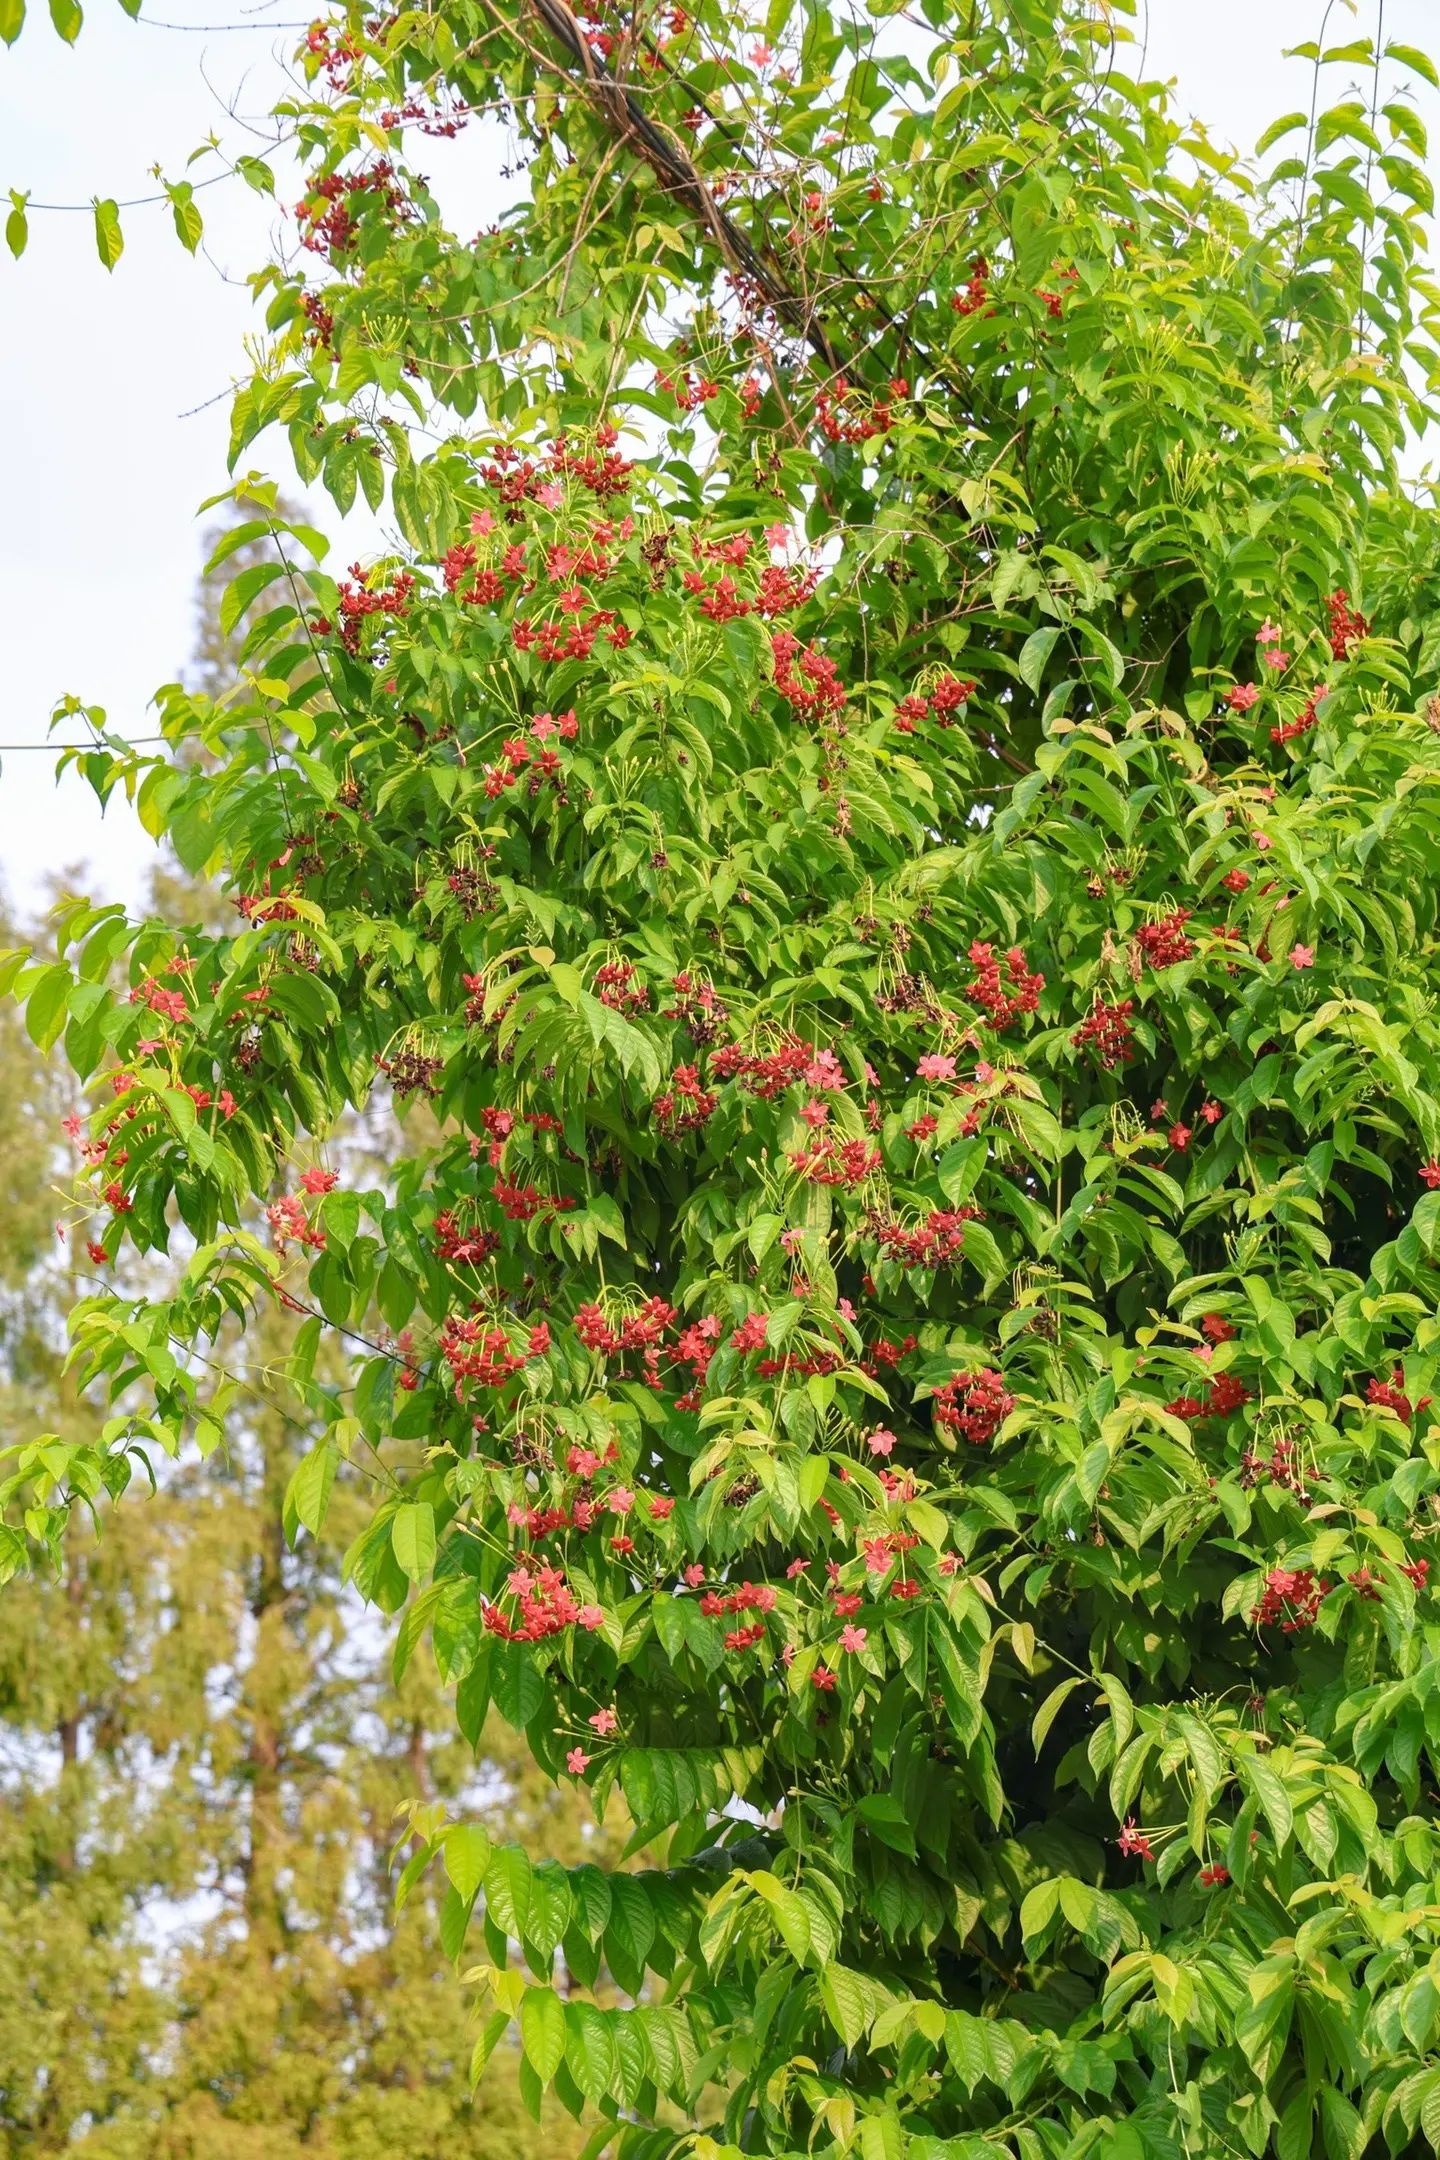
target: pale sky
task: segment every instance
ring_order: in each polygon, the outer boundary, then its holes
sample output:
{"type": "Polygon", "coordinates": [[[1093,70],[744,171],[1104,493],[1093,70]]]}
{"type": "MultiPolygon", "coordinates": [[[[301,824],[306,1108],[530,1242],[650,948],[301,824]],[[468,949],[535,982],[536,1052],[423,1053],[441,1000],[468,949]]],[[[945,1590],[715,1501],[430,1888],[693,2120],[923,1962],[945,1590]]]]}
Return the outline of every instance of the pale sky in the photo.
{"type": "MultiPolygon", "coordinates": [[[[199,193],[208,232],[194,262],[178,247],[165,203],[122,212],[126,252],[109,276],[97,261],[90,214],[33,212],[29,250],[18,265],[0,250],[0,406],[7,515],[0,536],[0,598],[8,648],[0,702],[0,878],[13,906],[34,908],[48,873],[84,862],[89,890],[107,898],[138,899],[153,851],[124,804],[113,803],[103,822],[88,788],[72,773],[56,792],[51,756],[9,746],[44,743],[50,707],[66,691],[106,708],[113,724],[131,739],[153,732],[152,691],[179,673],[190,651],[194,580],[200,565],[196,506],[227,485],[228,388],[247,332],[258,328],[243,277],[264,260],[275,205],[231,180],[199,193]]],[[[203,34],[129,22],[113,0],[91,0],[77,47],[64,47],[35,1],[18,45],[0,55],[0,190],[30,188],[36,203],[87,205],[97,193],[124,199],[152,194],[151,166],[183,178],[187,154],[212,131],[233,142],[238,119],[262,121],[307,11],[304,0],[145,0],[146,11],[166,23],[264,25],[203,34]]],[[[1182,104],[1208,121],[1213,134],[1245,151],[1274,116],[1309,103],[1309,67],[1279,55],[1319,31],[1325,0],[1150,0],[1146,72],[1175,77],[1182,104]]],[[[453,144],[426,143],[427,162],[453,212],[480,227],[508,200],[496,145],[472,131],[453,144]]],[[[1384,0],[1384,36],[1424,46],[1440,22],[1433,0],[1384,0]]],[[[317,491],[310,508],[333,538],[332,570],[374,540],[368,522],[342,535],[329,500],[317,491]]],[[[1329,43],[1373,31],[1378,0],[1331,0],[1329,43]]],[[[283,444],[255,450],[284,482],[283,444]]],[[[1434,132],[1439,101],[1428,95],[1425,116],[1434,132]]]]}

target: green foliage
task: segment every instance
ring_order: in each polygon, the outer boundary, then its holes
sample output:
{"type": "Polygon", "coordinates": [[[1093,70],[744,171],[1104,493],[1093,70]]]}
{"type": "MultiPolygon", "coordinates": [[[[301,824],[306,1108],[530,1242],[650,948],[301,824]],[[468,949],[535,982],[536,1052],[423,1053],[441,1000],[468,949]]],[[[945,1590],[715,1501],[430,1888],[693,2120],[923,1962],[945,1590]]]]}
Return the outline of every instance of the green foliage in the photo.
{"type": "MultiPolygon", "coordinates": [[[[923,53],[838,12],[772,7],[761,42],[726,5],[587,31],[550,0],[531,17],[459,0],[430,14],[309,35],[302,230],[319,282],[277,263],[256,280],[276,343],[234,404],[234,460],[281,426],[301,481],[390,508],[406,552],[336,582],[266,482],[242,481],[286,559],[237,571],[221,624],[249,621],[235,694],[160,693],[170,757],[84,754],[101,797],[122,784],[188,870],[225,879],[242,922],[232,935],[67,909],[55,961],[17,974],[36,1041],[60,1041],[92,1096],[87,1184],[103,1256],[184,1249],[173,1295],[87,1297],[71,1313],[77,1373],[113,1405],[98,1442],[37,1441],[13,1459],[7,1565],[59,1550],[77,1499],[104,1513],[151,1457],[216,1446],[229,1408],[215,1348],[278,1298],[302,1318],[285,1377],[324,1438],[296,1467],[282,1515],[297,1552],[345,1535],[348,1581],[399,1625],[395,1663],[409,1685],[425,1642],[472,1745],[493,1708],[549,1775],[627,1813],[663,1867],[602,1872],[417,1804],[399,1895],[443,1880],[442,1936],[482,2011],[476,2073],[514,2021],[527,2105],[548,2091],[636,2160],[675,2146],[886,2160],[1327,2153],[1440,2137],[1433,1776],[1440,1105],[1434,1090],[1440,783],[1434,508],[1402,475],[1436,378],[1422,131],[1389,55],[1259,183],[1178,126],[1109,20],[1019,0],[927,12],[923,53]],[[462,242],[402,153],[408,121],[443,130],[500,103],[525,134],[530,194],[496,231],[462,242]],[[344,1118],[386,1096],[415,1119],[414,1153],[382,1177],[317,1158],[344,1118]]],[[[1373,65],[1363,40],[1319,65],[1373,65]]]]}

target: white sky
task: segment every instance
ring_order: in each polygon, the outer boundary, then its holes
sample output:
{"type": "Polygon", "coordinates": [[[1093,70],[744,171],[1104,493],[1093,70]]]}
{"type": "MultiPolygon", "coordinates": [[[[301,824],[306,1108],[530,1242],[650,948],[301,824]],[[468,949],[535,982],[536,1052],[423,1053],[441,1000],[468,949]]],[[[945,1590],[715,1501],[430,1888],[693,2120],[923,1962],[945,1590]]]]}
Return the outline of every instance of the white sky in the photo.
{"type": "MultiPolygon", "coordinates": [[[[102,706],[127,737],[154,732],[147,701],[158,684],[176,678],[190,651],[194,578],[200,565],[196,505],[227,485],[228,386],[247,331],[260,329],[242,278],[265,259],[274,205],[229,180],[199,194],[208,232],[193,263],[175,240],[167,204],[122,212],[126,252],[110,276],[97,261],[90,214],[32,213],[30,247],[19,265],[0,251],[0,464],[9,508],[0,531],[0,593],[6,658],[0,680],[0,881],[14,906],[34,908],[48,875],[83,862],[89,889],[106,897],[137,899],[151,858],[150,844],[122,803],[102,820],[87,786],[73,773],[55,790],[52,757],[7,746],[43,743],[52,704],[66,691],[102,706]]],[[[36,1],[17,46],[0,52],[0,189],[30,189],[37,203],[86,204],[98,193],[122,198],[151,194],[153,164],[178,179],[189,151],[212,131],[233,142],[238,130],[225,105],[263,122],[285,58],[308,11],[303,0],[146,0],[146,12],[175,24],[264,23],[241,32],[196,34],[129,22],[112,0],[91,0],[77,47],[63,47],[36,1]]],[[[1282,49],[1318,34],[1326,0],[1149,0],[1148,73],[1176,77],[1182,104],[1208,121],[1214,134],[1247,150],[1271,118],[1309,103],[1309,68],[1279,59],[1282,49]]],[[[478,228],[508,199],[493,145],[472,132],[452,144],[426,144],[428,166],[478,228]]],[[[1433,0],[1331,0],[1328,42],[1372,31],[1382,5],[1385,36],[1424,46],[1440,24],[1433,0]]],[[[342,567],[371,537],[367,524],[342,537],[329,500],[317,491],[310,507],[335,539],[330,568],[342,567]]],[[[283,446],[256,448],[284,481],[283,446]]]]}

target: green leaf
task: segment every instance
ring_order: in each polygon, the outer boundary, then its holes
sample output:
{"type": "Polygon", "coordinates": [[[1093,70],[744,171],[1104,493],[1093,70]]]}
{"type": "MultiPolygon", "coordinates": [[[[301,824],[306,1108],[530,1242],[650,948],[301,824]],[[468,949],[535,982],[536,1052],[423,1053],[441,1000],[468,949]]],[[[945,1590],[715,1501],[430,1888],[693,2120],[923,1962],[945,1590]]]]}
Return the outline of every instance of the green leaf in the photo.
{"type": "Polygon", "coordinates": [[[1242,1780],[1256,1796],[1271,1828],[1278,1849],[1283,1849],[1293,1833],[1294,1823],[1292,1806],[1284,1785],[1275,1771],[1260,1756],[1240,1756],[1237,1766],[1242,1780]]]}
{"type": "Polygon", "coordinates": [[[1413,70],[1433,87],[1440,88],[1440,79],[1434,63],[1422,49],[1396,41],[1390,40],[1384,48],[1385,57],[1413,70]]]}
{"type": "Polygon", "coordinates": [[[166,193],[170,200],[176,234],[187,251],[194,253],[203,234],[203,220],[199,209],[193,199],[193,187],[189,182],[165,183],[166,193]]]}
{"type": "Polygon", "coordinates": [[[832,1961],[826,1967],[820,1980],[820,1997],[831,2024],[849,2049],[853,2050],[865,2032],[868,2020],[866,1985],[860,1975],[832,1961]]]}
{"type": "Polygon", "coordinates": [[[856,1806],[856,1815],[871,1833],[884,1844],[913,1858],[915,1854],[914,1832],[909,1817],[896,1799],[886,1794],[871,1794],[861,1798],[856,1806]]]}
{"type": "Polygon", "coordinates": [[[1071,1676],[1054,1688],[1036,1713],[1031,1728],[1032,1745],[1037,1756],[1056,1717],[1070,1695],[1082,1683],[1081,1676],[1071,1676]]]}
{"type": "Polygon", "coordinates": [[[289,1542],[294,1548],[300,1527],[307,1529],[313,1537],[319,1537],[328,1509],[339,1460],[339,1450],[332,1437],[327,1436],[307,1451],[293,1473],[285,1495],[284,1510],[289,1528],[292,1517],[294,1527],[289,1529],[289,1542]]]}
{"type": "Polygon", "coordinates": [[[69,995],[74,983],[70,968],[62,963],[45,968],[29,992],[25,1006],[25,1028],[36,1046],[47,1053],[61,1036],[67,1016],[69,995]]]}
{"type": "Polygon", "coordinates": [[[1255,144],[1256,155],[1262,155],[1278,141],[1291,132],[1308,126],[1308,115],[1301,110],[1286,115],[1272,122],[1264,131],[1255,144]]]}
{"type": "Polygon", "coordinates": [[[527,1988],[520,2007],[520,2030],[525,2053],[542,2083],[549,2083],[565,2057],[567,2033],[564,2008],[558,1996],[550,1988],[527,1988]]]}
{"type": "Polygon", "coordinates": [[[18,37],[25,18],[25,0],[0,0],[0,38],[7,46],[13,45],[18,37]]]}
{"type": "Polygon", "coordinates": [[[486,1866],[483,1879],[487,1914],[508,1937],[519,1941],[526,1935],[530,1909],[532,1866],[525,1849],[519,1843],[509,1842],[493,1850],[486,1866]]]}
{"type": "Polygon", "coordinates": [[[68,44],[74,44],[83,22],[83,14],[77,0],[49,0],[51,20],[59,36],[68,44]]]}
{"type": "Polygon", "coordinates": [[[1061,634],[1059,626],[1047,625],[1029,634],[1022,648],[1018,665],[1022,681],[1037,695],[1051,653],[1061,634]]]}
{"type": "Polygon", "coordinates": [[[495,1704],[501,1715],[517,1730],[523,1730],[529,1725],[545,1699],[545,1681],[528,1650],[520,1643],[498,1642],[492,1655],[491,1672],[491,1687],[495,1704]]]}
{"type": "MultiPolygon", "coordinates": [[[[11,190],[9,196],[11,207],[6,219],[5,232],[6,242],[13,257],[17,259],[23,255],[28,241],[27,203],[28,195],[11,190]]],[[[3,32],[5,0],[0,0],[0,32],[3,32]]],[[[12,37],[5,42],[14,42],[12,37]]],[[[20,10],[23,14],[23,0],[20,10]]]]}
{"type": "Polygon", "coordinates": [[[1020,1908],[1021,1933],[1027,1946],[1042,1935],[1049,1926],[1058,1910],[1060,1897],[1060,1880],[1053,1878],[1036,1885],[1025,1897],[1020,1908]]]}
{"type": "Polygon", "coordinates": [[[491,1841],[483,1825],[473,1823],[452,1826],[446,1833],[442,1850],[446,1874],[461,1898],[467,1901],[473,1900],[482,1884],[491,1851],[491,1841]]]}
{"type": "Polygon", "coordinates": [[[391,1521],[391,1545],[399,1565],[412,1581],[420,1582],[434,1567],[436,1548],[435,1510],[428,1501],[401,1504],[391,1521]]]}
{"type": "Polygon", "coordinates": [[[101,262],[108,271],[112,271],[122,254],[124,245],[117,206],[113,200],[96,199],[94,205],[94,229],[96,246],[101,262]]]}

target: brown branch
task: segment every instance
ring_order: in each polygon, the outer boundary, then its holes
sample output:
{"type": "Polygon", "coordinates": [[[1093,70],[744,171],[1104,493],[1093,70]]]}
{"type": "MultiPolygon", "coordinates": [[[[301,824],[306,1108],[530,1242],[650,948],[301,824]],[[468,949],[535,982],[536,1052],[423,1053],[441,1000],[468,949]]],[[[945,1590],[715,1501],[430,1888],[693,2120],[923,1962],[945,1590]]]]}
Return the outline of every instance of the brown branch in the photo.
{"type": "Polygon", "coordinates": [[[842,359],[804,301],[772,272],[743,231],[721,210],[693,164],[646,115],[636,97],[597,59],[566,0],[531,0],[537,17],[584,71],[586,90],[611,127],[648,163],[663,187],[688,205],[703,221],[729,265],[751,280],[778,318],[795,334],[803,339],[836,375],[844,371],[842,359]]]}

